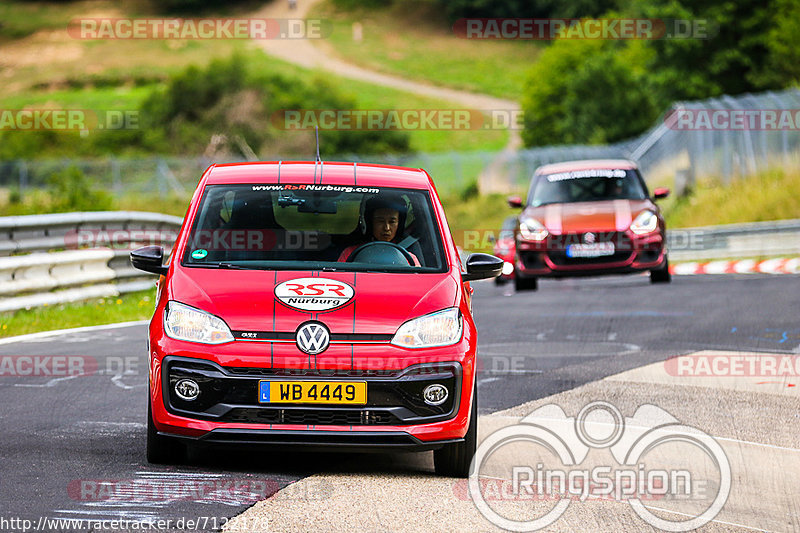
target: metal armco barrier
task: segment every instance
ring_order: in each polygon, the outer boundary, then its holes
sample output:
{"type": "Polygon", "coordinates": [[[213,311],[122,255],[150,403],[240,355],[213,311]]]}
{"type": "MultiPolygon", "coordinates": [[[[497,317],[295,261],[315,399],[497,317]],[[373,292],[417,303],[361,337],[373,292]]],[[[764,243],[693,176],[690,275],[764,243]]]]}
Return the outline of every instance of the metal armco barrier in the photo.
{"type": "Polygon", "coordinates": [[[758,258],[767,258],[781,255],[795,257],[800,256],[800,219],[689,228],[668,230],[668,247],[670,260],[675,261],[758,258]]]}
{"type": "Polygon", "coordinates": [[[152,287],[155,277],[135,269],[130,264],[129,253],[132,248],[158,243],[170,251],[182,223],[182,218],[155,213],[119,211],[52,214],[8,217],[0,217],[0,312],[116,295],[152,287]]]}
{"type": "MultiPolygon", "coordinates": [[[[136,270],[129,264],[130,249],[150,244],[159,244],[170,250],[182,223],[182,218],[154,213],[134,212],[89,212],[6,217],[0,217],[0,257],[0,289],[0,312],[108,296],[145,289],[153,286],[154,276],[136,270]]],[[[733,258],[763,258],[778,256],[800,257],[800,219],[668,230],[668,244],[670,259],[675,262],[695,260],[733,258]]]]}

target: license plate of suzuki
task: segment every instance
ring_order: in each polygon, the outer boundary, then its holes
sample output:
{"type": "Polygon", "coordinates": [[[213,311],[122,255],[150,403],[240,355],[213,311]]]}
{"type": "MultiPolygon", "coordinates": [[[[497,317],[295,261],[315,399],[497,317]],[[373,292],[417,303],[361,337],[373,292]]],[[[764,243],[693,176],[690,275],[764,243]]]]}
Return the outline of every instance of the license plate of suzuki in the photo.
{"type": "Polygon", "coordinates": [[[367,382],[295,381],[259,381],[259,403],[308,404],[338,404],[363,405],[367,403],[367,382]]]}
{"type": "Polygon", "coordinates": [[[613,255],[615,251],[614,243],[610,242],[602,242],[604,243],[582,244],[572,244],[567,247],[566,254],[568,257],[575,258],[597,257],[613,255]]]}

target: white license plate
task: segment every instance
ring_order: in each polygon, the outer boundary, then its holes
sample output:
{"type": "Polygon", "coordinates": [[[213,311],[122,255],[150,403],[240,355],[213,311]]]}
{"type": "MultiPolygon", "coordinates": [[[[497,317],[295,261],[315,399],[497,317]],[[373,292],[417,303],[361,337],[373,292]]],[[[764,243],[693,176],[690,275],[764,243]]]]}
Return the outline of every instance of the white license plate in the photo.
{"type": "Polygon", "coordinates": [[[613,242],[601,242],[603,243],[581,244],[576,244],[568,245],[566,251],[566,256],[573,258],[589,258],[613,255],[615,251],[615,247],[613,242]]]}

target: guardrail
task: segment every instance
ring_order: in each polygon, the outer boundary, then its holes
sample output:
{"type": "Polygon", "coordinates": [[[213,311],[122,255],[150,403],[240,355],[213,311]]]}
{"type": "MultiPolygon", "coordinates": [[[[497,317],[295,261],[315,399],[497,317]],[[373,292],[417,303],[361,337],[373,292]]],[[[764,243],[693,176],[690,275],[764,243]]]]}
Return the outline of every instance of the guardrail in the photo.
{"type": "MultiPolygon", "coordinates": [[[[130,265],[129,256],[130,249],[150,244],[159,244],[170,250],[182,223],[182,218],[154,213],[134,212],[89,212],[6,217],[0,217],[0,267],[0,312],[109,296],[153,287],[154,276],[136,270],[130,265]]],[[[800,219],[779,221],[677,229],[668,231],[669,258],[674,262],[692,260],[738,258],[762,258],[780,256],[800,257],[800,219]]]]}
{"type": "Polygon", "coordinates": [[[711,226],[668,230],[667,240],[670,260],[674,261],[754,258],[767,258],[781,255],[788,256],[800,256],[800,219],[752,223],[711,226]]]}
{"type": "Polygon", "coordinates": [[[135,269],[130,265],[129,254],[131,249],[150,244],[159,244],[170,250],[182,223],[182,218],[157,213],[116,211],[0,217],[0,312],[116,295],[152,287],[155,277],[135,269]]]}

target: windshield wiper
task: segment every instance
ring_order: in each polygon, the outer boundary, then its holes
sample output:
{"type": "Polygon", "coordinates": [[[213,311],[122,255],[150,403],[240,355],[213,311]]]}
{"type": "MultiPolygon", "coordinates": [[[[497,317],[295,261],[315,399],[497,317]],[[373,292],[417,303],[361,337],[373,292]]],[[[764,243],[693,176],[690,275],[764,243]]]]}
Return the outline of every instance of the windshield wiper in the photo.
{"type": "Polygon", "coordinates": [[[235,264],[228,262],[222,262],[218,263],[206,263],[208,264],[200,263],[193,263],[194,266],[199,266],[209,268],[229,269],[248,270],[253,270],[253,268],[248,267],[241,265],[235,264]]]}

